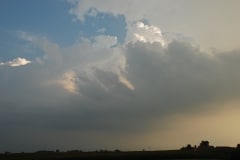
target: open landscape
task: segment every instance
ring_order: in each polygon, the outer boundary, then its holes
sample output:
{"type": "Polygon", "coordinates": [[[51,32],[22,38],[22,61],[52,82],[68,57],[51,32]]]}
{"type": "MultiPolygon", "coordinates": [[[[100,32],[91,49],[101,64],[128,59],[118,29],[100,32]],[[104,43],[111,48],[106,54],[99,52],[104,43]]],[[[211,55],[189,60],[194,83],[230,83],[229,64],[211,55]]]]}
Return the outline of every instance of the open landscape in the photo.
{"type": "Polygon", "coordinates": [[[203,160],[240,160],[240,36],[240,0],[0,0],[0,160],[114,160],[203,160]]]}
{"type": "Polygon", "coordinates": [[[39,151],[32,153],[11,153],[7,152],[3,154],[0,154],[0,159],[3,160],[61,160],[171,160],[191,160],[189,159],[200,160],[204,159],[211,160],[236,160],[240,158],[240,144],[236,148],[232,147],[222,146],[213,147],[215,146],[210,146],[208,141],[202,141],[198,147],[193,147],[189,144],[185,147],[183,147],[179,150],[174,150],[152,151],[122,151],[118,150],[110,151],[106,150],[92,151],[84,152],[80,150],[62,151],[62,152],[58,150],[54,151],[39,151]]]}
{"type": "Polygon", "coordinates": [[[73,151],[67,152],[58,152],[46,151],[34,153],[25,153],[5,154],[1,154],[0,156],[1,160],[57,160],[144,160],[166,160],[170,159],[175,160],[182,159],[186,160],[190,159],[199,160],[203,159],[214,160],[237,160],[240,156],[240,151],[234,150],[223,150],[201,151],[188,151],[173,150],[169,151],[133,151],[125,152],[127,151],[119,152],[110,151],[98,152],[71,152],[73,151]]]}

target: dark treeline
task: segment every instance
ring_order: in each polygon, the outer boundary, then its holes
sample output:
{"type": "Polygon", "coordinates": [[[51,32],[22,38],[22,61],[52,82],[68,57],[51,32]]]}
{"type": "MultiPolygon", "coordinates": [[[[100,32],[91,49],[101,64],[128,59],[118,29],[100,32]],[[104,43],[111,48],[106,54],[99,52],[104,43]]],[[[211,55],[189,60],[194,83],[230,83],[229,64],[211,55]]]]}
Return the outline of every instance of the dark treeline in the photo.
{"type": "Polygon", "coordinates": [[[140,160],[145,159],[149,160],[174,159],[211,159],[232,160],[236,160],[240,159],[240,145],[235,146],[237,147],[219,146],[214,147],[210,145],[208,141],[203,141],[197,146],[192,146],[189,144],[182,148],[178,150],[154,151],[124,151],[116,150],[114,151],[102,150],[91,152],[84,152],[80,150],[75,150],[67,151],[63,152],[57,149],[56,151],[39,151],[32,153],[11,153],[7,152],[0,154],[0,160],[58,160],[129,160],[140,160]]]}

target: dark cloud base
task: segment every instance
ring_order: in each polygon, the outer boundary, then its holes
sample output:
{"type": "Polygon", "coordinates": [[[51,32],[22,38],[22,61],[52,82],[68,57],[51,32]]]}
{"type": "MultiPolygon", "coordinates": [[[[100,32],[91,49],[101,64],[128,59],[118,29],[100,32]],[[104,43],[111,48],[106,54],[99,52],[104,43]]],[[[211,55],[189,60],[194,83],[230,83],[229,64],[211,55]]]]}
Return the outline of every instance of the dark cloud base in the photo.
{"type": "MultiPolygon", "coordinates": [[[[169,116],[180,113],[186,115],[201,110],[206,111],[210,109],[202,107],[209,103],[234,99],[239,97],[240,89],[239,84],[240,78],[238,69],[240,68],[240,51],[233,51],[226,53],[216,53],[212,54],[204,53],[187,43],[175,41],[164,48],[158,43],[141,43],[143,42],[130,43],[121,47],[127,62],[126,75],[127,79],[134,85],[135,90],[130,90],[118,81],[118,77],[113,72],[95,69],[94,74],[98,81],[95,81],[83,76],[80,72],[76,72],[79,80],[84,81],[84,86],[77,83],[81,95],[76,94],[72,95],[56,86],[45,86],[41,83],[49,78],[53,70],[49,69],[50,64],[43,66],[36,63],[20,68],[0,68],[1,75],[0,80],[0,85],[1,89],[0,94],[0,123],[3,128],[0,137],[1,145],[0,150],[15,150],[21,148],[28,150],[34,148],[38,143],[42,146],[56,147],[51,142],[51,137],[56,136],[55,141],[63,141],[58,144],[69,146],[79,146],[72,141],[70,145],[64,138],[74,135],[81,139],[81,134],[92,133],[103,133],[107,135],[115,135],[140,134],[143,132],[150,131],[153,124],[157,122],[160,127],[166,126],[166,120],[169,116]],[[108,85],[108,90],[104,90],[100,84],[108,85]]],[[[92,146],[91,136],[84,136],[90,144],[86,142],[82,145],[92,146]]],[[[107,138],[105,142],[112,143],[107,138]]],[[[59,68],[54,73],[58,73],[59,68]]]]}

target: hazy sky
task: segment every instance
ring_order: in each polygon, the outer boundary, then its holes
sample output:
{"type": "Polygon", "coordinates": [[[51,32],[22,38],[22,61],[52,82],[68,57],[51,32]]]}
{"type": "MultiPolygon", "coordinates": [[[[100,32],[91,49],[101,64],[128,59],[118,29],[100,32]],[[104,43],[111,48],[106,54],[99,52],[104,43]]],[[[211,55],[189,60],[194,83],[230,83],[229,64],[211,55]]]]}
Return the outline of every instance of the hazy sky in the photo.
{"type": "Polygon", "coordinates": [[[59,149],[64,150],[79,149],[83,150],[112,149],[132,150],[175,149],[187,144],[197,144],[202,140],[209,140],[212,145],[223,145],[236,146],[240,141],[239,115],[240,111],[240,76],[239,72],[240,64],[240,41],[239,0],[87,0],[0,0],[0,126],[0,152],[9,151],[15,152],[22,151],[51,150],[59,149]]]}

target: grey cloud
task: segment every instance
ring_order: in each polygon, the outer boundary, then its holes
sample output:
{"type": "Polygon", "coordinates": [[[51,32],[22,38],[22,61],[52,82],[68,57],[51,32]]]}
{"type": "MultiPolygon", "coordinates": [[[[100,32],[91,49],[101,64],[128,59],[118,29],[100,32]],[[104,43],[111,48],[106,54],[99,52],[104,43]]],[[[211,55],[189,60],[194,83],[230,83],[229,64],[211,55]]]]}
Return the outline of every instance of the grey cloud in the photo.
{"type": "MultiPolygon", "coordinates": [[[[4,132],[1,138],[7,147],[11,143],[5,139],[13,139],[11,132],[18,132],[20,127],[29,130],[38,129],[42,133],[58,132],[60,138],[62,133],[68,131],[71,135],[89,132],[96,133],[101,132],[107,135],[117,135],[118,136],[135,133],[137,135],[151,130],[152,125],[157,124],[163,128],[166,126],[165,122],[169,116],[180,113],[186,115],[194,111],[208,109],[201,107],[207,104],[216,101],[223,101],[239,97],[240,89],[238,84],[240,79],[238,72],[240,55],[239,51],[235,51],[224,53],[216,53],[212,55],[203,52],[187,43],[175,41],[164,48],[158,43],[146,43],[138,42],[116,47],[120,47],[126,59],[126,65],[125,76],[134,86],[136,90],[130,90],[118,81],[118,75],[107,67],[98,67],[94,64],[90,73],[95,77],[90,77],[87,71],[79,69],[76,60],[72,63],[63,58],[64,62],[59,63],[60,67],[55,68],[55,64],[48,63],[47,67],[41,64],[34,63],[30,67],[13,69],[9,68],[0,69],[1,103],[0,121],[2,126],[5,126],[4,132]],[[47,80],[56,78],[67,70],[74,68],[78,80],[76,84],[81,94],[70,94],[55,85],[43,85],[47,80]]],[[[70,48],[69,59],[74,59],[76,49],[70,48]]],[[[39,143],[36,137],[32,137],[35,143],[39,143]]],[[[89,138],[89,143],[91,143],[91,138],[85,135],[85,138],[89,138]]],[[[112,49],[112,54],[119,49],[112,49]]],[[[18,136],[18,141],[25,136],[18,136]]],[[[86,51],[91,54],[91,49],[86,51]]],[[[97,50],[104,53],[105,50],[97,50]]],[[[46,143],[49,137],[45,137],[46,143]]],[[[107,54],[111,54],[109,49],[107,54]]],[[[68,49],[59,49],[60,51],[68,49]]]]}
{"type": "MultiPolygon", "coordinates": [[[[205,53],[201,53],[197,48],[193,48],[188,44],[175,41],[169,44],[168,48],[164,49],[160,47],[155,49],[152,49],[156,46],[148,44],[148,48],[141,45],[142,44],[130,46],[127,56],[127,62],[129,65],[129,79],[134,82],[137,91],[139,87],[143,102],[147,101],[157,103],[160,109],[172,111],[177,110],[183,110],[189,107],[197,106],[210,101],[215,100],[224,94],[231,94],[236,86],[236,82],[240,79],[235,74],[225,70],[233,65],[232,62],[226,62],[227,58],[226,57],[232,56],[232,53],[224,54],[224,59],[221,54],[215,54],[213,57],[205,53]],[[228,77],[229,81],[225,81],[226,77],[228,77]],[[222,89],[228,86],[228,89],[222,89]],[[145,95],[147,91],[149,95],[145,95]],[[145,85],[145,88],[141,87],[145,85]]],[[[239,54],[234,55],[239,57],[239,54]]],[[[237,94],[239,90],[234,93],[237,94]]]]}

